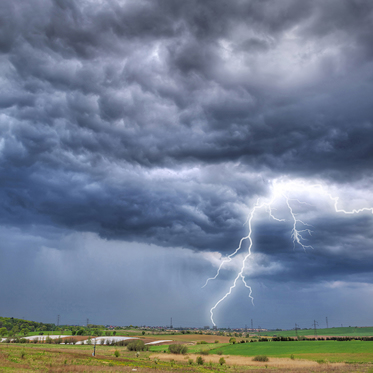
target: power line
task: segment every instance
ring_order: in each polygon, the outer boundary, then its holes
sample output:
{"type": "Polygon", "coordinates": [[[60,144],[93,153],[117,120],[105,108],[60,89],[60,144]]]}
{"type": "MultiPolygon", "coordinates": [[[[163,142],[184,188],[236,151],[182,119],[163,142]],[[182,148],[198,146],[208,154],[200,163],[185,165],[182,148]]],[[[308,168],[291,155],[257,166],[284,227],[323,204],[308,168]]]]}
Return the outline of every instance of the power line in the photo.
{"type": "Polygon", "coordinates": [[[318,323],[315,319],[313,324],[314,330],[314,336],[317,337],[317,327],[318,323]]]}

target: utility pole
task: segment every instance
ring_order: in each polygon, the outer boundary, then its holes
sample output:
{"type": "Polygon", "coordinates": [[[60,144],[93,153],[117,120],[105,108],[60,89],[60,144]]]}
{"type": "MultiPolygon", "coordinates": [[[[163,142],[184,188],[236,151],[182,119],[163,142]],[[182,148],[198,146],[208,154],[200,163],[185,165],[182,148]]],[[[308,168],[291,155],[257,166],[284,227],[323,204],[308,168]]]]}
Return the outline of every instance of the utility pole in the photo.
{"type": "Polygon", "coordinates": [[[260,336],[261,327],[259,324],[258,329],[258,335],[260,336]]]}
{"type": "Polygon", "coordinates": [[[173,327],[172,322],[172,318],[171,316],[170,326],[171,330],[173,327]]]}
{"type": "Polygon", "coordinates": [[[299,324],[298,326],[295,322],[295,331],[297,339],[298,339],[298,334],[299,324]]]}
{"type": "Polygon", "coordinates": [[[89,319],[88,317],[86,322],[87,324],[87,329],[89,324],[89,319]]]}
{"type": "Polygon", "coordinates": [[[251,319],[251,329],[253,332],[253,319],[251,319]]]}
{"type": "Polygon", "coordinates": [[[326,317],[326,325],[328,329],[328,317],[326,317]]]}
{"type": "Polygon", "coordinates": [[[247,332],[247,324],[245,324],[245,332],[247,332]]]}
{"type": "Polygon", "coordinates": [[[315,319],[313,324],[314,328],[314,336],[317,337],[317,326],[318,324],[316,320],[315,319]]]}
{"type": "Polygon", "coordinates": [[[57,318],[57,328],[59,325],[60,319],[60,315],[58,315],[57,318]]]}

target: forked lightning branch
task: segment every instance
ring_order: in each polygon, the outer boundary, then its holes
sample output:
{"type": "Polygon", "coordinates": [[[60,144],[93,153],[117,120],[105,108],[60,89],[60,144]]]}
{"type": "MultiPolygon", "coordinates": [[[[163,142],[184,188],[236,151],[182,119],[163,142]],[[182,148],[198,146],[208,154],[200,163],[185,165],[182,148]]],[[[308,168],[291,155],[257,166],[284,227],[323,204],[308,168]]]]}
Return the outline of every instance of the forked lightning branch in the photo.
{"type": "Polygon", "coordinates": [[[335,212],[349,215],[356,214],[363,212],[369,212],[373,213],[373,208],[369,207],[359,208],[361,209],[344,210],[339,207],[339,197],[332,196],[322,184],[315,184],[309,185],[303,182],[279,182],[274,182],[272,194],[268,202],[261,202],[259,198],[256,204],[251,211],[245,224],[248,224],[248,234],[240,240],[239,244],[235,251],[224,259],[220,264],[214,277],[208,278],[203,287],[207,285],[209,281],[216,279],[219,275],[224,265],[232,260],[241,250],[244,242],[248,240],[248,249],[242,261],[241,268],[229,289],[222,298],[218,300],[210,310],[212,324],[216,326],[214,319],[214,311],[231,293],[236,286],[237,282],[240,280],[249,291],[249,297],[254,305],[254,299],[252,295],[252,290],[245,280],[244,272],[246,267],[246,263],[251,254],[253,243],[252,235],[253,233],[252,224],[260,210],[264,210],[268,213],[269,217],[275,221],[282,222],[286,220],[276,217],[274,211],[274,204],[283,201],[289,213],[292,228],[290,233],[294,248],[298,246],[304,250],[313,248],[312,246],[305,243],[308,237],[312,234],[311,227],[308,223],[297,218],[297,214],[294,210],[294,202],[301,204],[308,204],[297,199],[291,198],[292,189],[300,190],[332,201],[335,212]]]}

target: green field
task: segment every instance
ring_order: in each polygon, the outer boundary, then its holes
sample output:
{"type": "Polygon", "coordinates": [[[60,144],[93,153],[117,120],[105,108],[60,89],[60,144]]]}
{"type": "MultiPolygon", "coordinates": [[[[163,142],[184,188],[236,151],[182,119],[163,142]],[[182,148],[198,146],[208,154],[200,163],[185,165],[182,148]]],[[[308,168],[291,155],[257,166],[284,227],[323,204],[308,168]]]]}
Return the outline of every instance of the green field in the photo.
{"type": "Polygon", "coordinates": [[[236,344],[226,345],[209,351],[213,354],[222,351],[224,355],[235,355],[248,356],[265,355],[277,357],[289,357],[293,354],[295,358],[315,360],[325,359],[331,362],[368,362],[373,363],[373,342],[369,341],[347,341],[343,342],[335,341],[289,341],[287,342],[261,342],[236,344]]]}
{"type": "MultiPolygon", "coordinates": [[[[220,343],[216,344],[215,343],[211,344],[187,345],[188,349],[188,353],[198,354],[202,350],[208,350],[212,351],[212,349],[217,349],[221,351],[222,347],[226,347],[230,345],[228,344],[220,343]]],[[[151,346],[148,351],[155,352],[162,352],[167,351],[168,353],[168,345],[163,345],[159,346],[151,346]]]]}
{"type": "MultiPolygon", "coordinates": [[[[338,328],[333,328],[317,329],[317,335],[328,336],[373,336],[373,327],[336,327],[338,328]]],[[[295,330],[285,330],[281,331],[267,331],[259,333],[262,336],[274,336],[274,335],[286,337],[292,336],[295,337],[295,330]]],[[[314,336],[314,329],[306,329],[304,330],[298,330],[298,335],[309,336],[314,336]]]]}

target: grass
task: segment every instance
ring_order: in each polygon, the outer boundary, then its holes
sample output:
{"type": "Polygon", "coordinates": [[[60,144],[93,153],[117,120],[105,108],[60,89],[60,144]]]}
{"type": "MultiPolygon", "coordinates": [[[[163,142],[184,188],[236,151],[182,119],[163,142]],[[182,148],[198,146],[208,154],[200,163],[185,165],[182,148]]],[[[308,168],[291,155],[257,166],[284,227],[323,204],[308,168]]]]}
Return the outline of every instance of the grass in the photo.
{"type": "MultiPolygon", "coordinates": [[[[373,327],[336,327],[338,328],[333,328],[317,329],[317,334],[320,336],[373,336],[373,327]]],[[[276,331],[260,332],[261,336],[274,336],[274,335],[286,337],[295,337],[296,335],[295,330],[286,330],[282,331],[276,331]]],[[[304,330],[298,330],[298,335],[307,336],[314,336],[314,329],[306,329],[304,330]]]]}
{"type": "MultiPolygon", "coordinates": [[[[159,358],[151,357],[151,352],[141,352],[139,357],[122,346],[96,346],[96,357],[91,357],[93,346],[25,344],[0,344],[0,371],[16,373],[45,372],[51,373],[78,372],[122,372],[131,373],[133,368],[142,373],[150,373],[159,370],[163,373],[210,373],[214,372],[225,373],[244,373],[251,369],[262,373],[266,367],[261,362],[259,367],[249,363],[243,366],[235,365],[234,360],[239,358],[225,356],[226,364],[220,365],[218,361],[222,357],[216,356],[216,362],[210,362],[210,356],[204,356],[205,361],[204,365],[198,365],[196,361],[197,354],[191,360],[191,356],[174,355],[161,353],[159,358]],[[115,351],[119,351],[119,357],[114,356],[115,351]]],[[[333,367],[333,372],[367,372],[373,366],[370,364],[348,364],[333,367]]],[[[268,369],[273,372],[309,373],[309,370],[285,367],[281,369],[268,365],[268,369]]],[[[312,371],[322,373],[329,364],[316,364],[312,371]]],[[[293,342],[272,342],[267,344],[280,345],[293,342]]],[[[253,347],[259,343],[244,344],[253,347]]],[[[218,348],[224,348],[235,347],[225,345],[218,348]]],[[[270,358],[268,364],[275,360],[268,354],[270,358]]],[[[264,355],[264,353],[258,353],[257,355],[264,355]]],[[[234,345],[240,347],[242,345],[234,345]]]]}
{"type": "MultiPolygon", "coordinates": [[[[209,344],[187,345],[188,349],[188,353],[196,354],[201,352],[200,351],[216,349],[221,349],[221,347],[224,347],[230,345],[226,343],[211,343],[209,344]]],[[[148,348],[151,352],[155,352],[159,353],[164,351],[168,351],[168,345],[161,345],[159,346],[155,345],[148,348]]]]}
{"type": "Polygon", "coordinates": [[[280,357],[290,357],[292,354],[296,358],[312,360],[316,361],[324,359],[333,362],[342,362],[346,361],[357,362],[373,362],[373,342],[369,341],[350,341],[346,342],[330,341],[290,341],[286,342],[262,342],[228,345],[210,351],[210,353],[217,353],[220,349],[226,355],[234,355],[249,356],[264,355],[280,357]]]}

